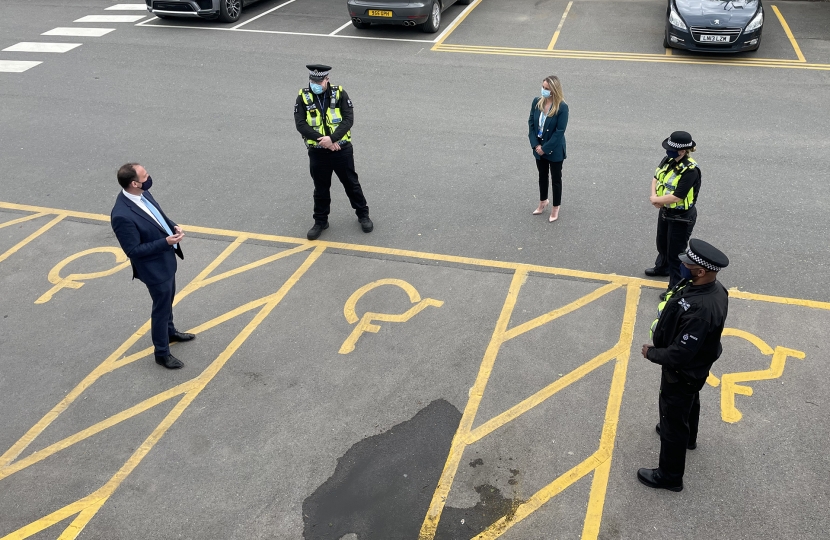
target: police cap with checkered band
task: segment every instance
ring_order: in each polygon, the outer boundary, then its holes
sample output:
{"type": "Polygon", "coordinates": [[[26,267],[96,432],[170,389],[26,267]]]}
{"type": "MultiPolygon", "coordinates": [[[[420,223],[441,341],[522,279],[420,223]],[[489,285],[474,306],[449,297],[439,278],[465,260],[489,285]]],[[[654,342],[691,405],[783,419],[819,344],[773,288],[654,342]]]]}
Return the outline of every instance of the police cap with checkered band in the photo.
{"type": "Polygon", "coordinates": [[[682,150],[696,147],[696,144],[689,133],[684,131],[675,131],[666,139],[662,143],[663,148],[667,150],[682,150]]]}
{"type": "Polygon", "coordinates": [[[319,82],[325,79],[333,67],[325,65],[319,64],[311,64],[306,66],[309,71],[309,79],[315,82],[319,82]]]}
{"type": "Polygon", "coordinates": [[[710,244],[702,240],[696,239],[691,239],[685,252],[679,255],[680,261],[687,264],[700,266],[709,271],[717,272],[728,266],[729,260],[725,254],[710,244]]]}

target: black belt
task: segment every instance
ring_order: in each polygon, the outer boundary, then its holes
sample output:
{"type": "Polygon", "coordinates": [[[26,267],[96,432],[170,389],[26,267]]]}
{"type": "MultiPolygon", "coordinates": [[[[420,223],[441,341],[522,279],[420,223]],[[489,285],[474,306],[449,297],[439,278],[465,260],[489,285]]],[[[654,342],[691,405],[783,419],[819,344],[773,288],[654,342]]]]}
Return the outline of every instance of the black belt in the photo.
{"type": "Polygon", "coordinates": [[[695,208],[693,204],[689,209],[681,213],[675,214],[671,214],[663,208],[661,211],[661,216],[664,220],[682,223],[690,223],[693,221],[686,217],[691,210],[695,208]]]}

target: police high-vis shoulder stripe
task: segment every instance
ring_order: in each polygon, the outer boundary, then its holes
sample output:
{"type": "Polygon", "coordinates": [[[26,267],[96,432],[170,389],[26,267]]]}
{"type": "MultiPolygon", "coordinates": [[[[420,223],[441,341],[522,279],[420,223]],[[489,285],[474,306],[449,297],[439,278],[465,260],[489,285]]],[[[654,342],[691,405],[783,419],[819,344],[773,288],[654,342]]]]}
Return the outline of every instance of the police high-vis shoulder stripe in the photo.
{"type": "MultiPolygon", "coordinates": [[[[697,168],[697,162],[689,157],[685,161],[678,164],[672,160],[668,160],[665,164],[657,168],[655,175],[657,179],[656,194],[658,197],[668,194],[673,194],[676,189],[681,176],[687,171],[697,168]]],[[[692,187],[683,200],[672,203],[665,204],[664,208],[688,210],[694,204],[694,187],[692,187]]]]}

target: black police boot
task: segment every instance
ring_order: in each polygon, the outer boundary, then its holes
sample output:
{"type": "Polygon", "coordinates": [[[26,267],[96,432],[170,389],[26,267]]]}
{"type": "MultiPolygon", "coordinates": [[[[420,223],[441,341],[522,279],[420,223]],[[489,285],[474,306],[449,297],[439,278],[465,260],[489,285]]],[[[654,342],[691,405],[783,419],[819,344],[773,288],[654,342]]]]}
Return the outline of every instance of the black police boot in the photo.
{"type": "Polygon", "coordinates": [[[361,226],[364,233],[372,232],[373,228],[373,223],[371,219],[367,216],[365,217],[359,218],[359,222],[361,226]]]}
{"type": "Polygon", "coordinates": [[[665,277],[669,276],[669,272],[666,270],[660,270],[656,267],[645,269],[644,273],[647,276],[654,277],[658,276],[665,277]]]}
{"type": "MultiPolygon", "coordinates": [[[[689,441],[687,445],[687,450],[692,450],[696,449],[696,442],[694,441],[689,441]]],[[[659,422],[656,426],[656,431],[659,436],[661,432],[660,426],[659,422]]]]}
{"type": "Polygon", "coordinates": [[[184,366],[183,362],[182,362],[172,355],[168,354],[169,355],[155,355],[155,362],[160,365],[168,369],[178,369],[184,366]]]}
{"type": "Polygon", "coordinates": [[[328,228],[329,226],[328,222],[324,223],[315,223],[313,227],[308,231],[307,236],[308,240],[316,240],[321,235],[322,231],[328,228]]]}
{"type": "Polygon", "coordinates": [[[672,484],[666,483],[659,473],[659,469],[652,469],[642,468],[638,470],[637,477],[640,482],[649,487],[657,489],[666,489],[675,492],[679,492],[683,490],[682,480],[679,484],[672,484]]]}

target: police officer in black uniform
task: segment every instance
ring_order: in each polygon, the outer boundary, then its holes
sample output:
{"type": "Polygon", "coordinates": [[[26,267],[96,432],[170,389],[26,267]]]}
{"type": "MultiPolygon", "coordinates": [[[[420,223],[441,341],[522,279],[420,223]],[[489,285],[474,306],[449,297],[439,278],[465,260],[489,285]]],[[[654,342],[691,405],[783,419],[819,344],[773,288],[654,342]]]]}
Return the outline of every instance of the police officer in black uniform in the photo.
{"type": "MultiPolygon", "coordinates": [[[[657,229],[656,244],[658,254],[654,267],[645,270],[646,276],[669,276],[668,290],[674,287],[680,279],[680,263],[676,255],[684,250],[691,235],[697,218],[696,204],[701,186],[701,172],[697,162],[690,156],[696,149],[696,144],[689,133],[677,130],[661,143],[666,152],[655,173],[651,186],[650,203],[660,210],[657,229]]],[[[665,291],[660,297],[665,297],[665,291]]]]}
{"type": "Polygon", "coordinates": [[[658,306],[658,318],[652,325],[653,345],[642,345],[642,355],[652,362],[663,366],[659,401],[660,423],[655,427],[662,441],[658,469],[640,468],[637,474],[639,481],[652,488],[662,488],[677,492],[682,490],[686,450],[696,448],[700,407],[699,392],[705,383],[712,365],[722,353],[721,339],[728,308],[728,292],[717,280],[717,273],[729,264],[727,256],[703,240],[691,239],[685,253],[679,254],[685,277],[667,293],[667,298],[658,306]]]}
{"type": "Polygon", "coordinates": [[[369,216],[369,209],[355,170],[350,130],[354,121],[352,102],[342,86],[334,86],[329,83],[330,66],[315,64],[306,66],[309,70],[309,86],[300,90],[295,104],[294,115],[296,127],[303,139],[309,155],[311,176],[314,182],[314,226],[306,233],[309,240],[318,239],[323,229],[327,229],[331,202],[330,192],[332,172],[336,173],[356,213],[363,232],[368,233],[373,230],[373,224],[369,216]]]}

